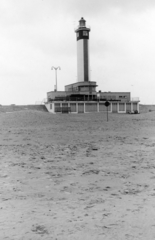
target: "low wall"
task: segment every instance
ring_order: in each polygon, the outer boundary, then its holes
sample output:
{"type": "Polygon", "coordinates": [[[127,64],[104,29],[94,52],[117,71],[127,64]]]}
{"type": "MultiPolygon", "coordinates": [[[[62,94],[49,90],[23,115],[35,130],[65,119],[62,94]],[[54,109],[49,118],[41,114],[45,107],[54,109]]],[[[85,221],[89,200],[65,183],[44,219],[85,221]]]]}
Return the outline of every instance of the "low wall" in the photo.
{"type": "Polygon", "coordinates": [[[19,111],[28,110],[35,110],[39,111],[48,112],[45,106],[46,105],[0,105],[0,113],[19,111]]]}
{"type": "Polygon", "coordinates": [[[148,105],[140,104],[139,107],[141,113],[152,112],[150,111],[155,111],[155,105],[150,105],[152,104],[148,105]]]}

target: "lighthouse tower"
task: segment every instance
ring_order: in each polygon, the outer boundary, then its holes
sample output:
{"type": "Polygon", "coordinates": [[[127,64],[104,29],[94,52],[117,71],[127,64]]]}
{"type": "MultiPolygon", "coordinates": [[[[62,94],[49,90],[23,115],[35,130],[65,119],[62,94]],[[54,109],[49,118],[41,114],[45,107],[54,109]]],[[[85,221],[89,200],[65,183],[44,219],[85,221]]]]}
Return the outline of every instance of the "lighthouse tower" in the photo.
{"type": "Polygon", "coordinates": [[[79,22],[79,26],[78,27],[75,31],[76,32],[77,44],[77,76],[78,82],[86,82],[90,81],[89,76],[89,36],[90,28],[87,28],[86,25],[86,21],[83,19],[85,18],[81,18],[79,22]]]}

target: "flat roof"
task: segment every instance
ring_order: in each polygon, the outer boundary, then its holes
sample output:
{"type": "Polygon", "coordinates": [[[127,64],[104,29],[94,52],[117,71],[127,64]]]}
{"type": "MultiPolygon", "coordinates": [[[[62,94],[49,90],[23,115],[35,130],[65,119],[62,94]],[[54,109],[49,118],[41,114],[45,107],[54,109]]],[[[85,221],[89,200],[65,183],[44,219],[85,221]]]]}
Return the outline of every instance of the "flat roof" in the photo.
{"type": "Polygon", "coordinates": [[[81,81],[83,82],[78,82],[66,85],[65,86],[65,87],[70,86],[77,85],[86,86],[93,85],[97,86],[95,81],[91,81],[85,82],[87,81],[81,81]]]}

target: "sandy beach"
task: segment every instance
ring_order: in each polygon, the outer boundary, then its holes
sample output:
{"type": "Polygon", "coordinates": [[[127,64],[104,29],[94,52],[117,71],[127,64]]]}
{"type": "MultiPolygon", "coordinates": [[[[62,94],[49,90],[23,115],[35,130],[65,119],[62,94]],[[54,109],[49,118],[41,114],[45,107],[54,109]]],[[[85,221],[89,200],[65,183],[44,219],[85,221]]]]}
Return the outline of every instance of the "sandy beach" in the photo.
{"type": "Polygon", "coordinates": [[[70,114],[61,114],[53,115],[42,111],[32,110],[23,110],[14,112],[0,113],[0,120],[0,209],[0,240],[83,240],[129,240],[133,239],[150,240],[155,238],[155,120],[155,111],[144,111],[139,114],[109,114],[109,121],[107,122],[106,113],[70,114]]]}

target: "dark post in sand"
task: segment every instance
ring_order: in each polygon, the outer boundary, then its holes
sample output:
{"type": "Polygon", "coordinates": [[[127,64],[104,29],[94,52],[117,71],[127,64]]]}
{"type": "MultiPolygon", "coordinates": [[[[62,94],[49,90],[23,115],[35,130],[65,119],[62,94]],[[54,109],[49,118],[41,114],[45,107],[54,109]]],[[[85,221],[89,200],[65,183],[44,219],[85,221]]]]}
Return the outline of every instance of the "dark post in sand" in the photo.
{"type": "Polygon", "coordinates": [[[105,105],[107,109],[107,122],[108,120],[108,108],[110,104],[111,103],[107,101],[106,100],[105,105]]]}

